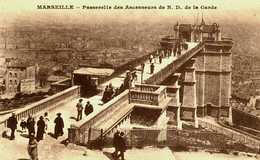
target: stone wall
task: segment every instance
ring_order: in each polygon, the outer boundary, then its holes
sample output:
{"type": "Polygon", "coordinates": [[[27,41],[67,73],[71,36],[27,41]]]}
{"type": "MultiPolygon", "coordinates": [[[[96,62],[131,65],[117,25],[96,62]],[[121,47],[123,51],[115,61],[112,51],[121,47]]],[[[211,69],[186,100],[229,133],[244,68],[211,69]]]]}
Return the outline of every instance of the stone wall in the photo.
{"type": "Polygon", "coordinates": [[[260,118],[252,115],[248,113],[241,111],[238,109],[233,108],[232,111],[232,117],[233,123],[234,125],[243,126],[245,127],[254,129],[260,131],[260,118]]]}

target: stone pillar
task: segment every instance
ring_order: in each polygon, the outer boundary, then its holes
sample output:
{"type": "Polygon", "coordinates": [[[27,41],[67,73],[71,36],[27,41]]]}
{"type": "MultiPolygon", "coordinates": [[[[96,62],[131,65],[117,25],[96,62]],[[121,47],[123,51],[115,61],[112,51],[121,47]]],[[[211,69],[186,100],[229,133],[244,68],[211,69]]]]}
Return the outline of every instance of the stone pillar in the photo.
{"type": "Polygon", "coordinates": [[[180,100],[180,95],[179,91],[180,89],[180,85],[178,83],[179,79],[181,75],[180,73],[176,73],[173,75],[177,78],[174,85],[177,89],[176,92],[176,108],[177,106],[176,114],[177,128],[178,130],[182,130],[182,123],[180,117],[180,105],[181,107],[180,100]]]}
{"type": "Polygon", "coordinates": [[[68,139],[70,143],[76,144],[80,144],[81,143],[80,140],[81,142],[80,137],[80,132],[79,128],[73,125],[71,125],[69,129],[68,127],[68,139]]]}
{"type": "Polygon", "coordinates": [[[172,121],[176,122],[175,124],[178,130],[181,130],[182,128],[182,123],[180,117],[180,104],[181,106],[180,99],[180,94],[179,92],[180,88],[180,84],[179,86],[178,81],[179,79],[181,74],[179,73],[175,73],[172,77],[174,82],[172,86],[167,87],[167,95],[168,97],[172,97],[172,100],[168,106],[167,111],[167,113],[170,119],[170,123],[172,119],[172,121]]]}
{"type": "Polygon", "coordinates": [[[183,88],[183,102],[181,108],[181,119],[185,120],[192,121],[195,123],[195,127],[197,127],[197,116],[196,112],[197,112],[196,93],[196,84],[195,73],[195,69],[194,62],[195,64],[195,59],[192,59],[187,62],[184,75],[183,88]]]}
{"type": "Polygon", "coordinates": [[[195,38],[193,37],[195,37],[194,33],[195,35],[194,31],[195,33],[194,28],[191,32],[190,42],[191,40],[191,42],[195,42],[195,38]]]}

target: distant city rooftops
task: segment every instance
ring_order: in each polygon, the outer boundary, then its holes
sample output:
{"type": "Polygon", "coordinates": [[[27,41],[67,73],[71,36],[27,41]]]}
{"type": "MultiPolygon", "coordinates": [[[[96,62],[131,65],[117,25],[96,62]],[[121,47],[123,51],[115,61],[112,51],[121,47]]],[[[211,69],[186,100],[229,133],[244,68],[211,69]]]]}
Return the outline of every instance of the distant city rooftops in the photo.
{"type": "Polygon", "coordinates": [[[10,68],[26,68],[32,66],[33,66],[35,65],[31,62],[25,61],[21,59],[19,59],[7,58],[6,61],[7,67],[10,68]]]}

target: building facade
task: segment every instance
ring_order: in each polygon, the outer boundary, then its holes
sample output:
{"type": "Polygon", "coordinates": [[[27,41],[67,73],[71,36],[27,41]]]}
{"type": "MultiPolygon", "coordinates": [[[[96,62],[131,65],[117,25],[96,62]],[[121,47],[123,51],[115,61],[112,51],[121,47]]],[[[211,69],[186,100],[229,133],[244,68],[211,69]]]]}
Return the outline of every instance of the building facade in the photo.
{"type": "Polygon", "coordinates": [[[36,66],[18,63],[19,62],[11,63],[13,62],[8,62],[7,64],[5,78],[5,93],[16,93],[18,92],[31,93],[35,91],[35,84],[36,70],[36,66]]]}

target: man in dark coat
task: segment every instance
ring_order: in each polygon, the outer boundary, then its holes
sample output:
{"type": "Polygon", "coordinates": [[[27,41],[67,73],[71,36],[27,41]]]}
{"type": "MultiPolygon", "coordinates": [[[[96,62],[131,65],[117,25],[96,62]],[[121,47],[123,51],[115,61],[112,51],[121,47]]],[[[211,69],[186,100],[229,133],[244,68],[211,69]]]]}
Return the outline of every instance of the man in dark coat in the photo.
{"type": "Polygon", "coordinates": [[[124,160],[124,153],[126,150],[126,142],[124,138],[124,134],[125,133],[121,132],[119,137],[118,138],[118,146],[120,154],[121,160],[124,160]]]}
{"type": "Polygon", "coordinates": [[[81,120],[82,118],[83,107],[82,103],[83,99],[79,99],[79,101],[76,106],[77,108],[77,113],[78,111],[77,117],[77,121],[81,120]]]}
{"type": "Polygon", "coordinates": [[[38,142],[41,140],[43,140],[43,136],[45,131],[45,124],[43,116],[40,116],[40,117],[37,123],[37,134],[36,138],[38,142]]]}
{"type": "Polygon", "coordinates": [[[93,105],[88,101],[85,107],[85,114],[86,116],[93,112],[93,105]]]}
{"type": "Polygon", "coordinates": [[[7,122],[7,127],[11,129],[11,133],[10,140],[14,140],[15,138],[15,131],[17,127],[17,122],[18,124],[17,119],[15,115],[15,113],[12,113],[12,114],[11,118],[10,116],[7,122]]]}
{"type": "Polygon", "coordinates": [[[58,137],[63,135],[64,122],[61,116],[61,113],[58,113],[56,119],[54,120],[55,126],[55,128],[54,135],[57,140],[58,137]]]}
{"type": "Polygon", "coordinates": [[[154,65],[155,64],[151,63],[150,68],[150,74],[153,74],[154,72],[154,65]]]}
{"type": "Polygon", "coordinates": [[[162,61],[162,55],[159,55],[159,62],[161,65],[162,61]]]}
{"type": "Polygon", "coordinates": [[[35,133],[35,124],[34,117],[33,119],[31,115],[30,114],[27,120],[27,126],[29,134],[30,135],[33,133],[35,133]]]}
{"type": "Polygon", "coordinates": [[[118,131],[114,134],[113,141],[113,145],[115,149],[116,150],[112,153],[113,157],[117,158],[118,157],[119,147],[118,143],[119,145],[118,141],[120,134],[120,132],[118,131]]]}
{"type": "Polygon", "coordinates": [[[106,86],[106,87],[103,94],[102,98],[102,102],[105,103],[108,101],[108,86],[106,86]]]}

